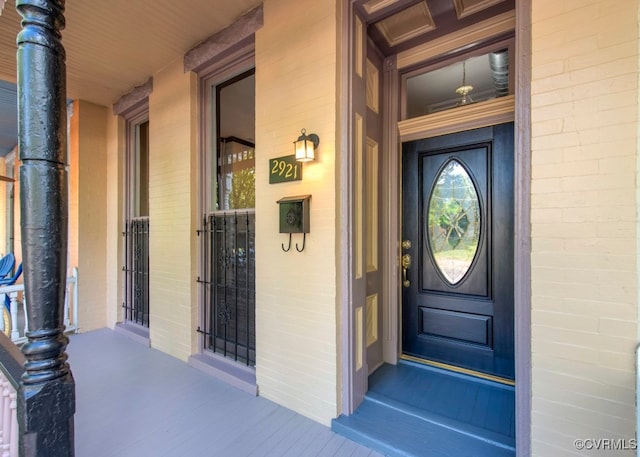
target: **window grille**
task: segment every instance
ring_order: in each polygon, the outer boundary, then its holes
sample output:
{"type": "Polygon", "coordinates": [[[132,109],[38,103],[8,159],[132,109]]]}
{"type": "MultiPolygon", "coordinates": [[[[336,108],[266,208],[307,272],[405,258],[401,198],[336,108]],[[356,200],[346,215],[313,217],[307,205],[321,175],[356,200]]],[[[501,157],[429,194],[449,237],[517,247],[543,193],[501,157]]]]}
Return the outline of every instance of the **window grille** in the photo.
{"type": "Polygon", "coordinates": [[[202,274],[197,280],[203,289],[203,302],[201,324],[197,331],[204,335],[204,349],[218,354],[249,366],[255,366],[255,213],[250,210],[219,212],[205,216],[203,229],[198,233],[203,238],[201,242],[203,263],[202,274]]]}
{"type": "Polygon", "coordinates": [[[139,217],[130,219],[126,224],[124,233],[126,254],[124,270],[124,299],[123,306],[126,321],[149,327],[149,217],[139,217]]]}

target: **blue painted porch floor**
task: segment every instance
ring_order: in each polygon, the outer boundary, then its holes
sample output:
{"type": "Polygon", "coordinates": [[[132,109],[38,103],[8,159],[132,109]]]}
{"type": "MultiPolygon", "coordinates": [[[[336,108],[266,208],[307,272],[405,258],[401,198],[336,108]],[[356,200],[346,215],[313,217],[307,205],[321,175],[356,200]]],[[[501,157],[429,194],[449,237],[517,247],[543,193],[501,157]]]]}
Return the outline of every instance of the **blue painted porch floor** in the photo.
{"type": "Polygon", "coordinates": [[[335,433],[328,428],[261,397],[253,396],[211,377],[164,353],[144,346],[108,329],[104,329],[71,336],[68,348],[69,359],[76,384],[75,446],[76,457],[143,457],[208,456],[241,457],[246,456],[279,457],[324,456],[383,457],[378,453],[335,433]]]}
{"type": "Polygon", "coordinates": [[[389,456],[452,457],[515,457],[515,395],[512,387],[402,360],[397,366],[383,365],[369,377],[369,390],[364,401],[353,415],[340,417],[333,421],[332,430],[389,456]]]}

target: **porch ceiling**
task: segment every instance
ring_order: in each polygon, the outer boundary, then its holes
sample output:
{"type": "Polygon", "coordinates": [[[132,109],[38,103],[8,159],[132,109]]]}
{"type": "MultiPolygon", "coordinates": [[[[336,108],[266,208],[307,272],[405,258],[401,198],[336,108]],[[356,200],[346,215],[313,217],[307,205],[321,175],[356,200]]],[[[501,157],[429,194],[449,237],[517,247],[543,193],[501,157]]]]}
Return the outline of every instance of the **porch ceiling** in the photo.
{"type": "MultiPolygon", "coordinates": [[[[146,80],[169,63],[182,58],[187,50],[230,24],[243,14],[260,4],[262,0],[174,0],[134,1],[128,0],[88,1],[66,1],[66,27],[62,33],[67,55],[67,96],[71,99],[81,99],[105,106],[111,106],[118,98],[146,80]]],[[[4,5],[4,0],[0,0],[0,156],[4,156],[17,145],[16,98],[16,37],[20,29],[20,19],[13,1],[4,5]]]]}
{"type": "MultiPolygon", "coordinates": [[[[151,2],[125,0],[95,1],[66,1],[66,27],[63,31],[63,43],[67,52],[67,94],[69,99],[81,99],[109,107],[120,97],[170,63],[183,58],[184,53],[195,45],[229,25],[239,17],[261,3],[261,0],[158,0],[151,2]]],[[[356,4],[363,11],[373,38],[386,56],[424,41],[450,32],[497,13],[513,8],[514,0],[357,0],[356,4]],[[416,6],[423,14],[424,21],[402,11],[416,6]]],[[[20,19],[12,0],[0,10],[0,84],[0,98],[0,157],[9,152],[17,143],[16,122],[5,122],[6,119],[15,119],[16,37],[20,29],[20,19]]]]}
{"type": "Polygon", "coordinates": [[[411,48],[426,41],[440,37],[498,14],[514,9],[516,0],[356,0],[356,4],[369,27],[370,36],[386,57],[411,48]]]}
{"type": "MultiPolygon", "coordinates": [[[[260,0],[165,0],[155,0],[151,2],[124,0],[107,1],[66,1],[66,27],[63,31],[63,43],[67,52],[67,92],[69,98],[85,100],[102,105],[109,106],[122,95],[146,80],[169,63],[182,58],[185,52],[198,43],[227,26],[240,16],[259,4],[260,0]]],[[[12,1],[6,5],[0,16],[0,80],[16,82],[16,36],[20,29],[20,18],[12,1]]]]}

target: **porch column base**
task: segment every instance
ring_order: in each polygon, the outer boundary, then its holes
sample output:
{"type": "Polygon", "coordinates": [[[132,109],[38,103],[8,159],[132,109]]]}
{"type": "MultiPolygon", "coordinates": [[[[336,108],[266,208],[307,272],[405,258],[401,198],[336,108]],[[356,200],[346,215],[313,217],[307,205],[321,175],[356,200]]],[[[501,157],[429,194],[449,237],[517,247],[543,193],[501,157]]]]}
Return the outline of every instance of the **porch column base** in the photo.
{"type": "Polygon", "coordinates": [[[67,375],[43,383],[31,385],[22,385],[18,397],[17,410],[20,424],[24,424],[20,438],[20,456],[29,457],[45,456],[52,457],[71,457],[75,456],[74,441],[75,387],[73,376],[69,372],[67,375]]]}

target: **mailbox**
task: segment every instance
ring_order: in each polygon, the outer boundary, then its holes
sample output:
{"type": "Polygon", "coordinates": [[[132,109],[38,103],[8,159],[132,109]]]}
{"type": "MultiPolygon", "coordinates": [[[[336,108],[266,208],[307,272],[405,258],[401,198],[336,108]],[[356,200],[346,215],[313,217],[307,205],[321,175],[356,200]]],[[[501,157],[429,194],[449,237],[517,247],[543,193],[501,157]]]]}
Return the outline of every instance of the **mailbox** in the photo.
{"type": "Polygon", "coordinates": [[[296,250],[301,253],[304,249],[306,244],[306,234],[310,232],[310,201],[311,195],[285,197],[277,201],[279,205],[279,233],[289,234],[289,240],[288,247],[282,244],[283,251],[287,252],[291,249],[292,237],[293,233],[303,233],[303,242],[300,248],[296,242],[296,250]]]}
{"type": "Polygon", "coordinates": [[[279,200],[279,229],[280,233],[310,233],[309,203],[311,195],[301,196],[285,197],[279,200]]]}

